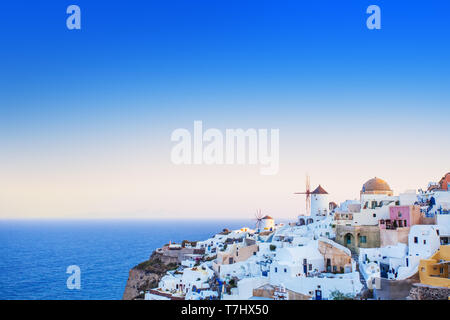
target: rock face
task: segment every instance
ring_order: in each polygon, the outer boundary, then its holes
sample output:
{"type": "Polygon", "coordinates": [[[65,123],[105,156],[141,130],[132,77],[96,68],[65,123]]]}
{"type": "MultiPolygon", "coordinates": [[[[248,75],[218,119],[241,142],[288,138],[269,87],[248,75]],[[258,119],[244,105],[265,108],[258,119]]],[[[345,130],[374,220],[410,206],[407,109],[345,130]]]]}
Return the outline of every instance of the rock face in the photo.
{"type": "MultiPolygon", "coordinates": [[[[180,266],[181,261],[185,260],[188,255],[195,254],[202,255],[205,253],[205,249],[198,249],[194,247],[186,247],[172,248],[168,245],[166,245],[161,248],[154,251],[148,260],[141,263],[130,270],[129,275],[123,296],[123,300],[141,299],[144,296],[139,293],[157,287],[160,280],[166,273],[167,271],[176,269],[180,266]]],[[[194,246],[196,243],[184,240],[183,243],[187,242],[194,246]]]]}
{"type": "Polygon", "coordinates": [[[450,288],[440,287],[435,287],[418,283],[413,285],[408,298],[412,300],[447,300],[450,296],[450,288]]]}
{"type": "Polygon", "coordinates": [[[133,268],[129,272],[129,274],[122,300],[132,300],[140,297],[139,294],[141,291],[145,291],[146,287],[150,288],[155,287],[161,278],[162,277],[155,273],[147,272],[146,271],[133,268]],[[151,285],[155,283],[156,285],[151,285]]]}
{"type": "Polygon", "coordinates": [[[140,292],[157,287],[159,280],[165,275],[167,271],[178,268],[179,264],[167,261],[163,262],[162,260],[163,256],[159,253],[153,252],[149,259],[134,267],[129,272],[129,276],[127,281],[122,299],[124,300],[143,299],[143,295],[140,294],[140,292]]]}

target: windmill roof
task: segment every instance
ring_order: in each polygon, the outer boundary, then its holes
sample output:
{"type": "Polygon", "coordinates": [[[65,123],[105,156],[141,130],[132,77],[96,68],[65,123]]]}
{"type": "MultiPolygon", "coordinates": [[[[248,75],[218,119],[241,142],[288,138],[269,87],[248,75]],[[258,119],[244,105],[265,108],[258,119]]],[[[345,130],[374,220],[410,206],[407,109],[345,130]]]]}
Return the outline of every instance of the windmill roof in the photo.
{"type": "Polygon", "coordinates": [[[329,193],[325,191],[321,186],[320,184],[312,193],[313,194],[327,194],[329,193]]]}
{"type": "Polygon", "coordinates": [[[263,219],[272,219],[273,221],[273,218],[271,216],[267,215],[262,218],[263,219]]]}

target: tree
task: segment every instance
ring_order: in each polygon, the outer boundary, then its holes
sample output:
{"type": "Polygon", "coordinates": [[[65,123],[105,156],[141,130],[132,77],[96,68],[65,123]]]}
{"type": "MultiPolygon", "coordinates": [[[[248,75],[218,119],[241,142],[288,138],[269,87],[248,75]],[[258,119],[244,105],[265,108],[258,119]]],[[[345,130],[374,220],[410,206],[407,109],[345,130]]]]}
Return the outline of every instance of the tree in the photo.
{"type": "Polygon", "coordinates": [[[330,299],[333,300],[354,300],[354,297],[350,294],[345,294],[339,291],[340,290],[335,290],[330,293],[330,299]]]}

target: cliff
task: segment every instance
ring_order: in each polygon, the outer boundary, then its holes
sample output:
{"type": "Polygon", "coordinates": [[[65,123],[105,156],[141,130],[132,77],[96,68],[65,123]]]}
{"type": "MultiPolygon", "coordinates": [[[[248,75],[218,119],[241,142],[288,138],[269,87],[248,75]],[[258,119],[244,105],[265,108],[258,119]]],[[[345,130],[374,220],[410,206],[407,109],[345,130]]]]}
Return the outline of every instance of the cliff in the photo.
{"type": "Polygon", "coordinates": [[[448,300],[450,296],[450,288],[442,287],[438,287],[426,285],[418,283],[413,284],[409,296],[406,298],[409,300],[448,300]]]}
{"type": "Polygon", "coordinates": [[[145,261],[134,267],[129,272],[129,276],[127,281],[122,299],[125,300],[142,299],[144,295],[140,295],[140,291],[145,291],[149,289],[157,287],[158,283],[167,271],[175,269],[180,265],[178,263],[168,262],[163,262],[163,256],[155,251],[150,256],[149,260],[145,261]]]}

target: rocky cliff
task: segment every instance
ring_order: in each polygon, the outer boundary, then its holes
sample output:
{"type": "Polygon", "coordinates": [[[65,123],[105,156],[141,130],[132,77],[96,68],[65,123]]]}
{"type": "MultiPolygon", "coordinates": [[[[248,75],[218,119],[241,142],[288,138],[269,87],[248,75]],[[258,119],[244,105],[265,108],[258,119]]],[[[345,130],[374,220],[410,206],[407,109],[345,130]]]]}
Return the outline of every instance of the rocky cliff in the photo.
{"type": "Polygon", "coordinates": [[[412,286],[408,299],[413,300],[448,300],[450,296],[450,288],[442,287],[437,287],[426,285],[419,283],[417,283],[412,286]]]}
{"type": "Polygon", "coordinates": [[[149,289],[157,287],[158,283],[167,271],[178,268],[178,264],[170,262],[168,263],[162,261],[163,256],[157,252],[153,252],[149,259],[134,267],[129,272],[129,274],[122,300],[142,299],[143,295],[140,293],[149,289]]]}

